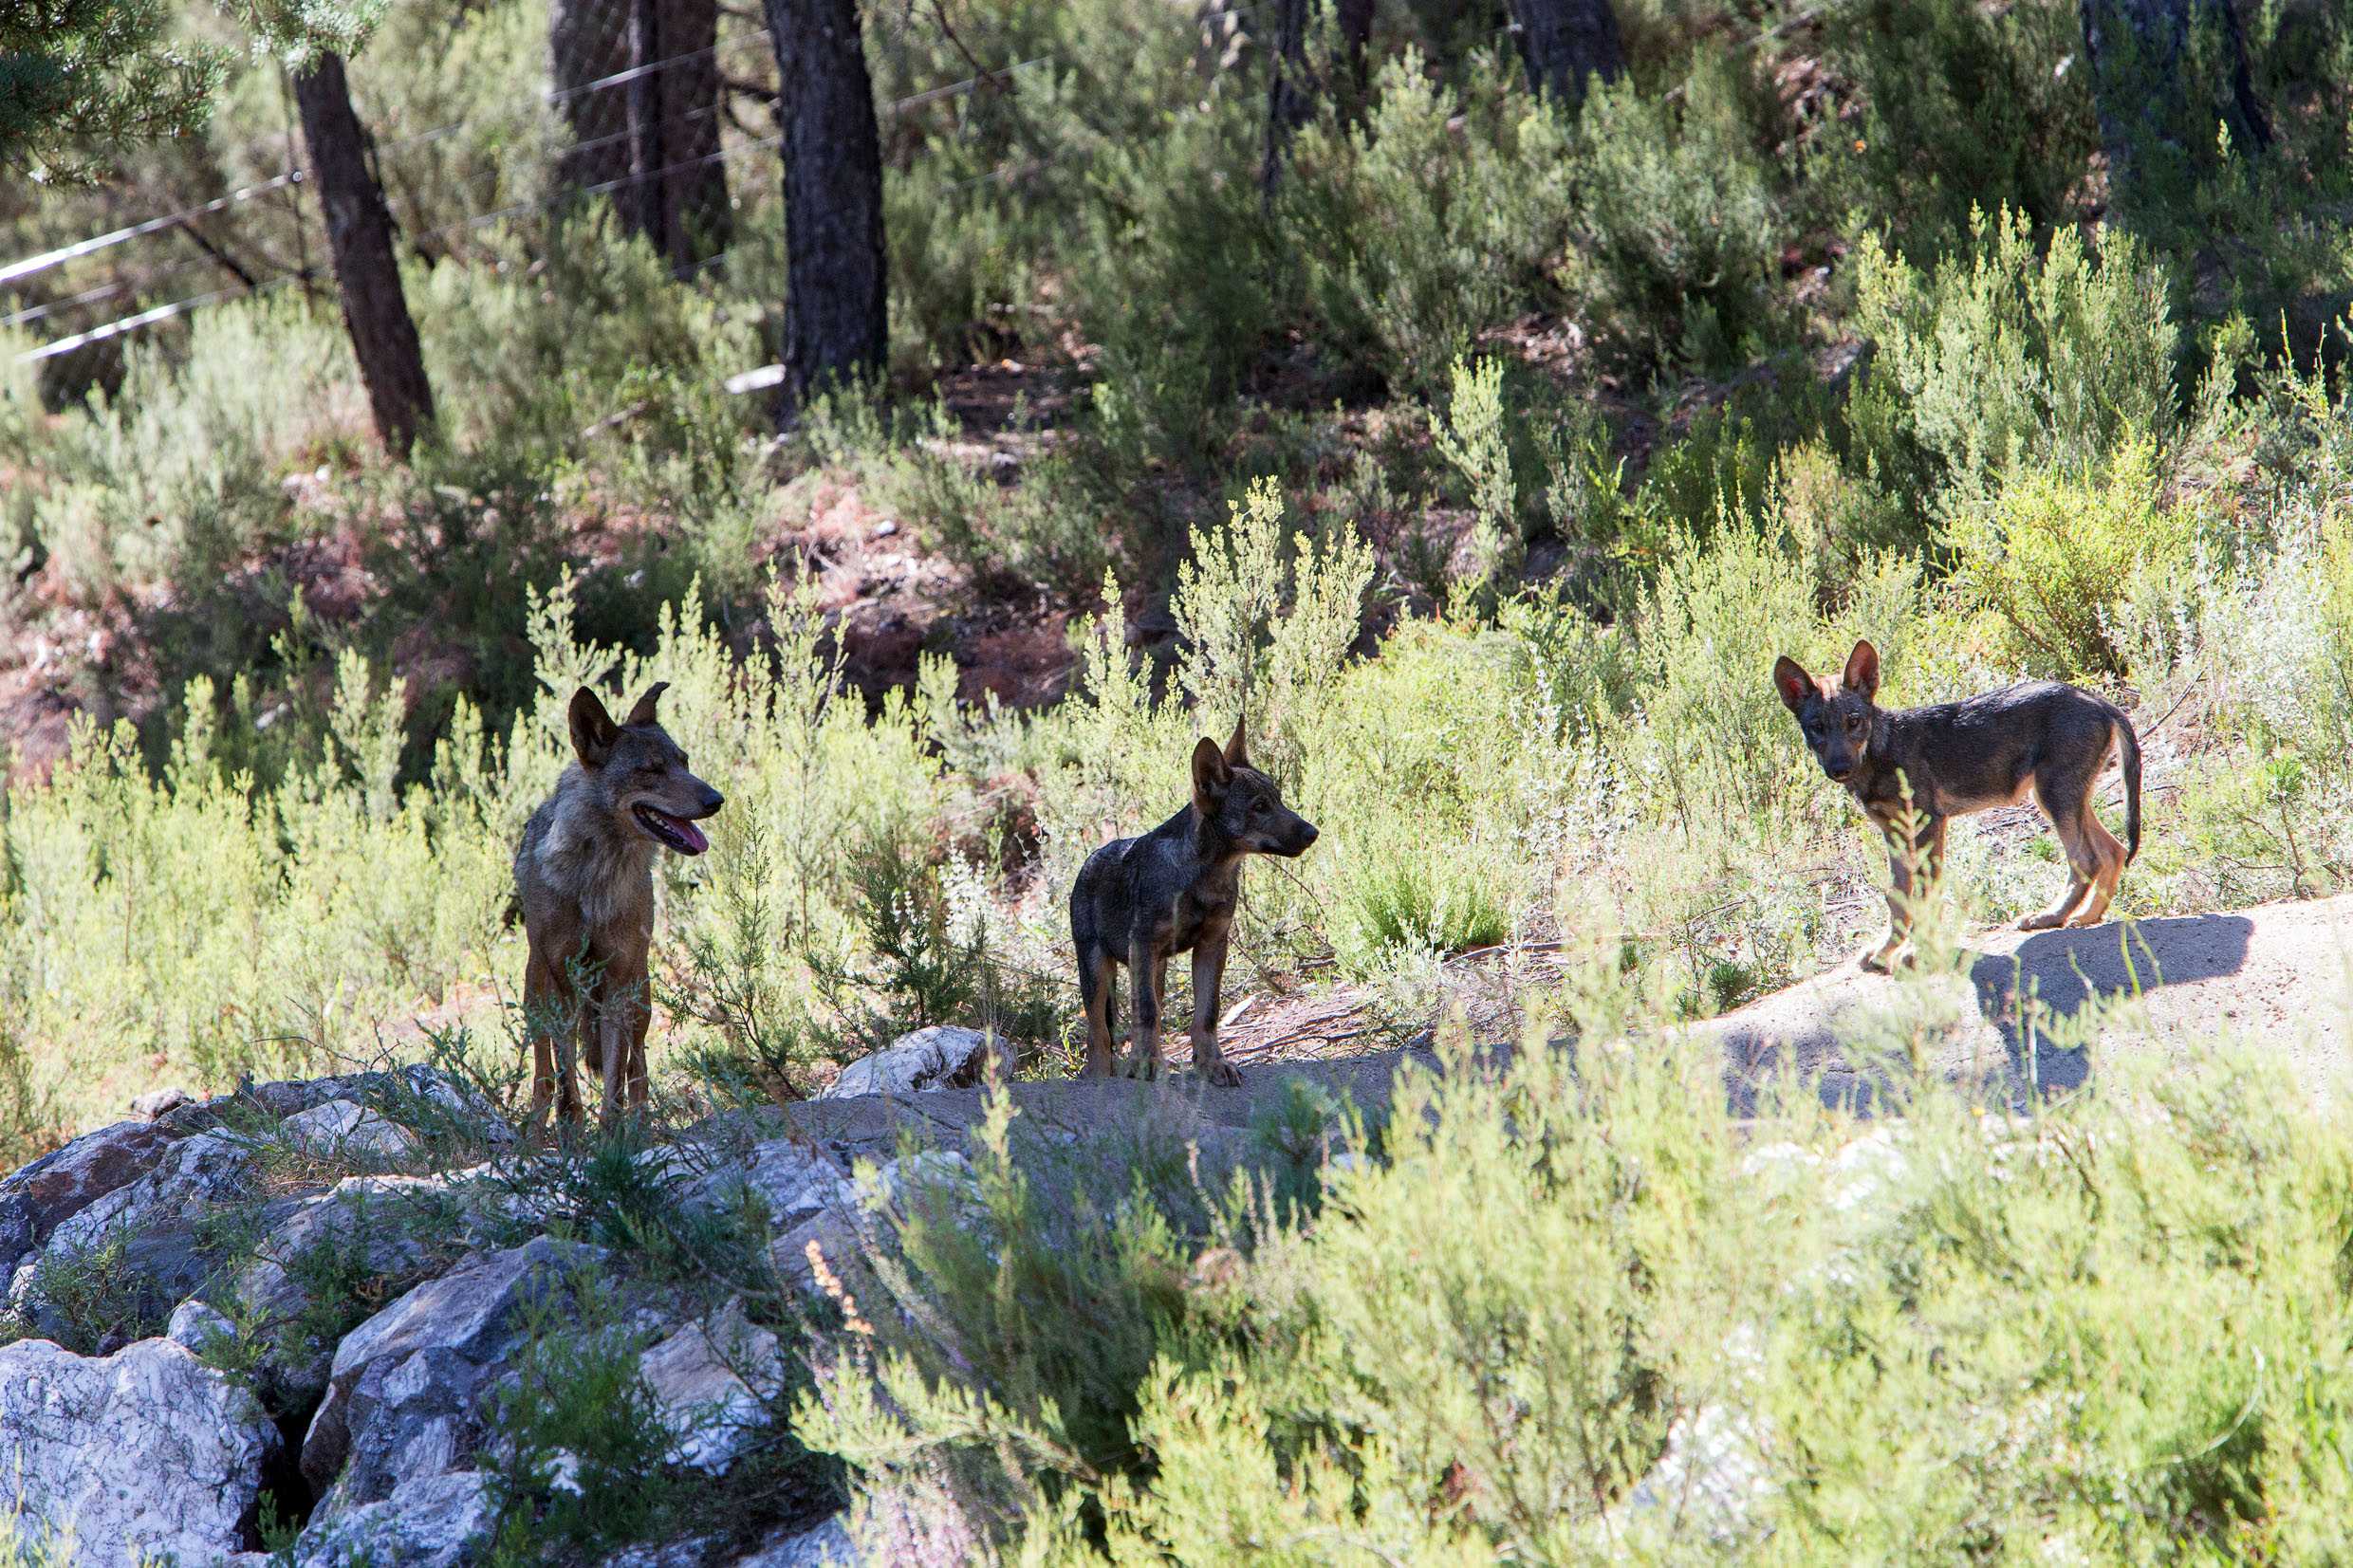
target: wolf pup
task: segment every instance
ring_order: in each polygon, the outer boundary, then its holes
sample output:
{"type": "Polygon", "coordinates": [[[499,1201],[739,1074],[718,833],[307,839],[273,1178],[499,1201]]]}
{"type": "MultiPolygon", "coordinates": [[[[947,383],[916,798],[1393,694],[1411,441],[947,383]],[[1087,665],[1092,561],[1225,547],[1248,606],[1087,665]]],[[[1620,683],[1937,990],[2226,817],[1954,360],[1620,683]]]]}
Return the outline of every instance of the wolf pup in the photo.
{"type": "Polygon", "coordinates": [[[1844,785],[1889,839],[1892,876],[1889,935],[1862,967],[1883,970],[1911,933],[1911,864],[1924,850],[1929,877],[1939,876],[1949,818],[2018,802],[2031,790],[2066,849],[2072,874],[2066,888],[2049,908],[2017,922],[2023,931],[2099,924],[2140,844],[2141,761],[2137,733],[2121,709],[2095,695],[2058,682],[2029,682],[1958,702],[1885,712],[1874,705],[1880,673],[1877,650],[1866,640],[1857,642],[1837,685],[1812,678],[1793,658],[1780,657],[1772,670],[1776,688],[1829,778],[1844,785]],[[2118,754],[2126,794],[2127,842],[2120,843],[2094,813],[2090,796],[2113,750],[2118,754]],[[1918,817],[1917,836],[1907,854],[1899,827],[1906,781],[1918,817]]]}
{"type": "Polygon", "coordinates": [[[1232,1087],[1242,1080],[1216,1042],[1221,983],[1244,857],[1256,853],[1297,858],[1319,837],[1315,827],[1284,805],[1276,783],[1250,766],[1240,721],[1222,751],[1212,738],[1199,740],[1192,759],[1192,803],[1142,837],[1111,841],[1089,856],[1075,880],[1070,900],[1071,925],[1087,1032],[1086,1076],[1111,1076],[1114,1066],[1111,1022],[1115,970],[1123,964],[1130,971],[1136,1027],[1126,1068],[1128,1076],[1157,1077],[1161,1060],[1161,1013],[1169,955],[1191,952],[1194,991],[1192,1044],[1195,1066],[1209,1083],[1232,1087]]]}
{"type": "Polygon", "coordinates": [[[648,957],[655,910],[651,864],[661,848],[695,857],[710,847],[695,822],[721,810],[724,797],[688,770],[688,758],[657,721],[657,703],[668,683],[657,682],[617,726],[594,691],[582,686],[569,703],[568,729],[577,761],[565,767],[551,797],[532,813],[515,856],[514,871],[528,943],[524,999],[534,1052],[532,1126],[538,1126],[553,1100],[559,1120],[576,1122],[581,1115],[574,1071],[573,1020],[587,1068],[602,1084],[601,1124],[609,1128],[617,1116],[624,1077],[631,1104],[641,1109],[648,1099],[644,1041],[649,1019],[648,957]],[[575,966],[595,980],[584,995],[575,988],[575,966]]]}

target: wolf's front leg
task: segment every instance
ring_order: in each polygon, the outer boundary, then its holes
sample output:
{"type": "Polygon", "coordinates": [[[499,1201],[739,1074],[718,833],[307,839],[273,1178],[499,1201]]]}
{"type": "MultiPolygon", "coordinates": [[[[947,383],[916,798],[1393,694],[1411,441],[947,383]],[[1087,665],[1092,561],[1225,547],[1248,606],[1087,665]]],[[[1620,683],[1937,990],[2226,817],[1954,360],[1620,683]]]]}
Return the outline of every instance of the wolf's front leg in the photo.
{"type": "Polygon", "coordinates": [[[1890,859],[1889,929],[1879,948],[1860,960],[1864,970],[1886,973],[1902,962],[1908,962],[1918,901],[1931,895],[1941,872],[1946,819],[1929,815],[1909,839],[1891,824],[1888,835],[1890,859]]]}
{"type": "Polygon", "coordinates": [[[1192,955],[1192,972],[1195,996],[1192,1033],[1193,1058],[1196,1070],[1207,1082],[1221,1087],[1238,1087],[1242,1077],[1224,1055],[1215,1037],[1221,1003],[1222,973],[1227,954],[1227,943],[1222,940],[1198,946],[1192,955]]]}
{"type": "Polygon", "coordinates": [[[1135,1033],[1125,1068],[1126,1077],[1153,1079],[1158,1078],[1161,1060],[1162,1005],[1166,971],[1165,957],[1155,952],[1150,933],[1139,933],[1132,940],[1129,969],[1134,1001],[1135,1033]]]}

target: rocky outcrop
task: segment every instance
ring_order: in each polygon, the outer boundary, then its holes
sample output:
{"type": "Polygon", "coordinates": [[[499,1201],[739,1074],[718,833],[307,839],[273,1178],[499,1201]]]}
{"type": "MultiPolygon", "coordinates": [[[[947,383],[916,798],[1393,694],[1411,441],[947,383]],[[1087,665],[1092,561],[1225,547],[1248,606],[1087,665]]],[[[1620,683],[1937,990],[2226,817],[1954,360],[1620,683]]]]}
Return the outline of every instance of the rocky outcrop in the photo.
{"type": "Polygon", "coordinates": [[[383,1498],[306,1529],[295,1549],[296,1568],[462,1568],[477,1560],[496,1523],[495,1502],[489,1478],[471,1471],[433,1473],[399,1483],[383,1498]]]}
{"type": "Polygon", "coordinates": [[[504,1368],[528,1311],[567,1289],[572,1276],[603,1257],[598,1249],[542,1237],[519,1247],[488,1256],[410,1291],[343,1337],[332,1359],[326,1393],[302,1445],[301,1471],[315,1491],[324,1494],[319,1515],[325,1520],[389,1498],[400,1484],[468,1467],[481,1439],[481,1398],[504,1368]]]}
{"type": "Polygon", "coordinates": [[[121,1122],[84,1135],[16,1171],[0,1184],[0,1279],[12,1277],[19,1265],[48,1241],[58,1226],[101,1198],[120,1190],[152,1170],[178,1136],[173,1130],[143,1119],[121,1122]]]}
{"type": "Polygon", "coordinates": [[[255,1511],[266,1467],[278,1452],[280,1436],[250,1392],[205,1365],[182,1344],[160,1338],[141,1341],[103,1359],[76,1356],[46,1340],[25,1340],[0,1349],[0,1425],[20,1472],[23,1513],[58,1531],[71,1531],[80,1568],[133,1568],[151,1559],[201,1563],[254,1544],[255,1511]]]}
{"type": "Polygon", "coordinates": [[[278,1134],[288,1146],[313,1154],[352,1156],[380,1161],[397,1159],[416,1153],[419,1142],[415,1135],[379,1113],[349,1099],[335,1098],[286,1118],[278,1134]]]}
{"type": "Polygon", "coordinates": [[[1010,1049],[984,1031],[952,1025],[934,1025],[905,1034],[889,1046],[849,1064],[819,1097],[826,1098],[924,1092],[942,1088],[976,1086],[986,1079],[992,1053],[996,1055],[1000,1078],[1010,1078],[1014,1064],[1010,1049]]]}
{"type": "Polygon", "coordinates": [[[639,1356],[639,1374],[651,1396],[657,1415],[672,1437],[667,1462],[713,1473],[724,1472],[769,1422],[768,1404],[779,1397],[784,1386],[777,1336],[749,1321],[740,1298],[732,1298],[708,1321],[690,1321],[639,1356]]]}
{"type": "Polygon", "coordinates": [[[2317,1089],[2353,1066],[2353,895],[2225,913],[2030,932],[2005,929],[1968,937],[1945,974],[1899,979],[1861,971],[1852,962],[1685,1031],[1722,1049],[1732,1106],[1747,1115],[1763,1087],[1790,1068],[1826,1101],[1867,1109],[1889,1081],[1890,1057],[1914,1057],[1944,1079],[2006,1083],[2022,1108],[2029,1095],[2080,1089],[2091,1072],[2090,1030],[2100,1041],[2202,1057],[2229,1040],[2259,1042],[2317,1089]],[[2103,1005],[2096,1022],[2084,1016],[2087,1002],[2103,1005]]]}

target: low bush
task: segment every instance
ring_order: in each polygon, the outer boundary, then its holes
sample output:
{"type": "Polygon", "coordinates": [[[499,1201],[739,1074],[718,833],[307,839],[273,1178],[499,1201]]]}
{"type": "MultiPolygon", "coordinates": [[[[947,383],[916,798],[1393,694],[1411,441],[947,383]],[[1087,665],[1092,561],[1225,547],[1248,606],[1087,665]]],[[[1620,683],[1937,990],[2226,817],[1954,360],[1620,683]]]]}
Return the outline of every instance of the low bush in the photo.
{"type": "Polygon", "coordinates": [[[2130,439],[2147,438],[2167,453],[2182,420],[2175,376],[2180,332],[2170,312],[2165,273],[2124,231],[2103,229],[2095,252],[2072,231],[2062,231],[2041,254],[2024,214],[2007,211],[1973,220],[1971,250],[1917,269],[1866,239],[1860,253],[1858,324],[1877,344],[1876,355],[1846,413],[1858,467],[1892,492],[1915,494],[1931,517],[1951,498],[1980,501],[2014,471],[2041,468],[2079,476],[2094,473],[2130,439]]]}
{"type": "Polygon", "coordinates": [[[1548,291],[1545,275],[1566,237],[1571,167],[1566,131],[1553,113],[1520,89],[1518,69],[1490,59],[1475,60],[1457,98],[1411,52],[1381,66],[1362,123],[1325,120],[1306,130],[1293,144],[1280,196],[1285,236],[1296,249],[1308,300],[1332,348],[1368,361],[1399,390],[1433,389],[1479,331],[1510,319],[1548,291]]]}
{"type": "Polygon", "coordinates": [[[2078,8],[2049,0],[2028,0],[1992,11],[1962,0],[1867,0],[1825,13],[1827,59],[1862,100],[1859,121],[1825,127],[1813,158],[1821,201],[1840,216],[1847,207],[1894,238],[1899,251],[1922,266],[1970,237],[1975,212],[2014,211],[2040,236],[2067,223],[2099,140],[2078,8]]]}
{"type": "Polygon", "coordinates": [[[1591,91],[1583,105],[1574,153],[1575,203],[1562,281],[1600,323],[1652,363],[1713,372],[1751,359],[1778,334],[1772,292],[1787,224],[1769,167],[1757,148],[1773,140],[1760,121],[1767,100],[1749,77],[1743,58],[1703,48],[1675,100],[1645,94],[1631,76],[1591,91]]]}
{"type": "Polygon", "coordinates": [[[2186,571],[2196,532],[2195,514],[2186,505],[2160,505],[2152,447],[2141,441],[2121,447],[2101,478],[2083,483],[2043,470],[2014,478],[1990,507],[1967,514],[1945,536],[1960,562],[1953,585],[1966,602],[1996,617],[2010,642],[2008,663],[2063,678],[2121,680],[2130,674],[2121,627],[2134,588],[2153,579],[2160,594],[2167,578],[2186,571]]]}

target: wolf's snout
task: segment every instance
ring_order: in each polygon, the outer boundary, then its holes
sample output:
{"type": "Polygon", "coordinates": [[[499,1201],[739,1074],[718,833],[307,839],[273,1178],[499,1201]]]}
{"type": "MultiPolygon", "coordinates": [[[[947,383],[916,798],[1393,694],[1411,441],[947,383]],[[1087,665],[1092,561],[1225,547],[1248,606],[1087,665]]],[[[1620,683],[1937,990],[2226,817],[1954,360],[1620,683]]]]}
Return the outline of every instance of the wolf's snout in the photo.
{"type": "Polygon", "coordinates": [[[716,790],[706,787],[697,814],[697,818],[707,818],[715,814],[725,805],[725,798],[716,790]]]}
{"type": "Polygon", "coordinates": [[[1311,823],[1302,821],[1300,837],[1302,848],[1311,846],[1319,838],[1319,830],[1311,823]]]}

